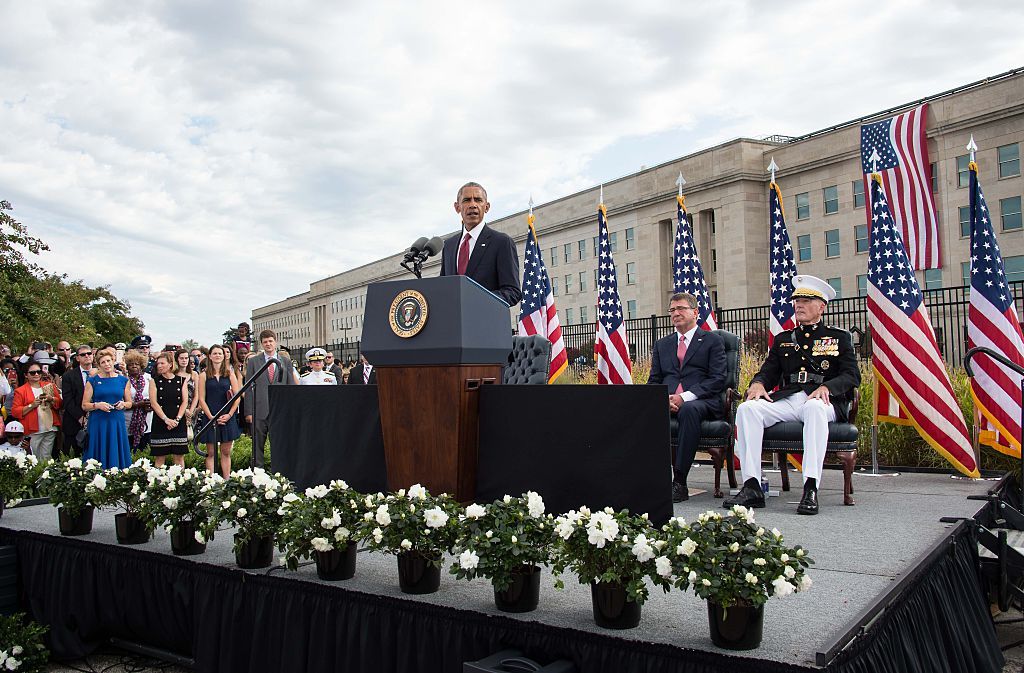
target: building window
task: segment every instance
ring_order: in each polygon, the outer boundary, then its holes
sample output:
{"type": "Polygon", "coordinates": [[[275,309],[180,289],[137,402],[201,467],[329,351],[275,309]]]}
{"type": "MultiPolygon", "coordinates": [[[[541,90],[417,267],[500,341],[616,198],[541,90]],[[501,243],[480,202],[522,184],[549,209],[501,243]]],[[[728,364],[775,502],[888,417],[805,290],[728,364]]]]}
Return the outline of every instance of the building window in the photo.
{"type": "MultiPolygon", "coordinates": [[[[710,231],[712,236],[716,235],[716,224],[715,213],[714,209],[709,209],[709,213],[710,231]]],[[[690,218],[691,231],[692,229],[692,215],[690,218]]]]}
{"type": "Polygon", "coordinates": [[[625,236],[626,250],[631,250],[635,249],[635,236],[633,228],[627,228],[625,231],[625,236]]]}
{"type": "Polygon", "coordinates": [[[586,273],[584,270],[579,273],[579,292],[587,292],[586,273]]]}
{"type": "Polygon", "coordinates": [[[864,185],[863,180],[854,180],[852,184],[853,202],[854,208],[859,208],[863,207],[865,202],[864,191],[864,185]]]}
{"type": "Polygon", "coordinates": [[[826,258],[840,257],[840,238],[838,229],[834,229],[825,231],[826,245],[826,258]]]}
{"type": "Polygon", "coordinates": [[[599,236],[594,236],[592,240],[593,242],[593,254],[595,258],[599,257],[599,236]]]}
{"type": "Polygon", "coordinates": [[[637,309],[636,304],[636,300],[629,300],[626,302],[627,310],[627,319],[632,319],[636,318],[637,309]]]}
{"type": "Polygon", "coordinates": [[[869,252],[869,243],[867,227],[866,225],[855,225],[855,249],[857,253],[869,252]]]}
{"type": "Polygon", "coordinates": [[[609,244],[610,252],[613,253],[617,252],[617,232],[610,232],[608,236],[609,236],[609,244]]]}
{"type": "Polygon", "coordinates": [[[565,294],[570,294],[573,292],[572,287],[572,283],[573,277],[571,274],[567,274],[564,279],[565,283],[565,294]]]}
{"type": "Polygon", "coordinates": [[[812,260],[811,239],[810,235],[798,235],[798,261],[803,262],[812,260]]]}
{"type": "MultiPolygon", "coordinates": [[[[962,285],[966,286],[970,284],[970,262],[962,262],[961,265],[962,285]]],[[[1005,265],[1005,259],[1004,262],[1005,265]]]]}
{"type": "Polygon", "coordinates": [[[551,290],[553,295],[556,296],[559,294],[558,290],[558,286],[557,277],[552,276],[550,279],[551,283],[551,290]]]}
{"type": "Polygon", "coordinates": [[[588,306],[580,306],[580,322],[585,324],[589,322],[588,313],[588,306]]]}
{"type": "Polygon", "coordinates": [[[626,266],[626,285],[632,285],[636,283],[636,262],[628,262],[626,266]]]}
{"type": "Polygon", "coordinates": [[[857,276],[858,296],[863,297],[867,295],[868,278],[867,274],[859,274],[857,276]]]}
{"type": "Polygon", "coordinates": [[[717,271],[717,251],[714,247],[711,250],[711,269],[713,273],[717,271]]]}
{"type": "Polygon", "coordinates": [[[838,277],[827,279],[827,283],[835,290],[836,294],[836,299],[842,299],[842,279],[838,277]]]}
{"type": "Polygon", "coordinates": [[[573,308],[565,308],[565,314],[566,324],[569,325],[573,324],[574,312],[573,308]]]}
{"type": "Polygon", "coordinates": [[[958,208],[958,212],[960,228],[960,235],[963,239],[969,237],[971,232],[970,217],[970,210],[969,206],[963,206],[958,208]]]}
{"type": "Polygon", "coordinates": [[[550,250],[550,265],[553,267],[557,266],[558,264],[557,248],[553,246],[550,250]]]}
{"type": "Polygon", "coordinates": [[[1024,280],[1024,256],[1011,256],[1004,258],[1004,265],[1006,278],[1008,282],[1020,281],[1024,280]]]}
{"type": "Polygon", "coordinates": [[[1004,199],[1000,199],[1000,208],[1002,227],[1004,231],[1022,229],[1021,202],[1021,197],[1017,196],[1004,199]]]}
{"type": "Polygon", "coordinates": [[[999,178],[1011,177],[1020,175],[1019,145],[1015,143],[1010,145],[1000,146],[998,150],[999,178]]]}
{"type": "Polygon", "coordinates": [[[594,272],[594,281],[595,289],[599,288],[599,269],[595,267],[594,272]]]}
{"type": "Polygon", "coordinates": [[[800,220],[809,218],[809,193],[796,194],[796,201],[797,219],[800,220]]]}
{"type": "Polygon", "coordinates": [[[824,188],[823,193],[825,214],[832,214],[838,212],[839,208],[838,186],[830,186],[824,188]]]}
{"type": "Polygon", "coordinates": [[[942,287],[942,273],[941,269],[926,269],[924,272],[924,289],[927,290],[938,289],[942,287]]]}
{"type": "Polygon", "coordinates": [[[564,258],[565,263],[569,263],[571,260],[572,248],[571,244],[566,244],[563,246],[564,258]]]}
{"type": "Polygon", "coordinates": [[[964,155],[956,157],[957,174],[957,187],[967,187],[969,183],[969,155],[964,155]]]}
{"type": "Polygon", "coordinates": [[[584,239],[578,241],[578,254],[579,260],[586,260],[586,240],[584,239]]]}
{"type": "Polygon", "coordinates": [[[930,165],[930,186],[933,193],[938,193],[938,177],[937,179],[938,172],[937,167],[937,163],[933,162],[930,165]]]}

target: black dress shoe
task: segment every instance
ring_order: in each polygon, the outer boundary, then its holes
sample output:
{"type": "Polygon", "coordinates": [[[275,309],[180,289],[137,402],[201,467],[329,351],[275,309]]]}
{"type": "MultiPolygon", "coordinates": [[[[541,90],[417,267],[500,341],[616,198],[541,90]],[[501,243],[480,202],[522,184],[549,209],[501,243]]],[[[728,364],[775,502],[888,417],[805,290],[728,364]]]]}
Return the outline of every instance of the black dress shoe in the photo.
{"type": "Polygon", "coordinates": [[[677,503],[689,500],[688,488],[685,484],[681,484],[673,480],[672,485],[672,499],[673,503],[677,503]]]}
{"type": "Polygon", "coordinates": [[[819,508],[816,487],[805,488],[801,501],[797,509],[797,513],[803,515],[817,515],[819,508]]]}
{"type": "Polygon", "coordinates": [[[723,507],[728,508],[738,505],[750,508],[765,508],[765,502],[764,494],[758,482],[754,479],[749,479],[734,497],[723,500],[723,507]]]}

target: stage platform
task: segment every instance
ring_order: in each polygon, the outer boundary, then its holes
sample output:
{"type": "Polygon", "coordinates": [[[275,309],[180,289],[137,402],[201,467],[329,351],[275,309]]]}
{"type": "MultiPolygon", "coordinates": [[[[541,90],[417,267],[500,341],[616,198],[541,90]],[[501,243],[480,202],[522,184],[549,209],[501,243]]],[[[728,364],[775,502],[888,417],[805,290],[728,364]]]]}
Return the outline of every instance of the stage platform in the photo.
{"type": "MultiPolygon", "coordinates": [[[[40,621],[52,623],[55,654],[81,657],[113,635],[171,651],[193,661],[197,671],[461,671],[461,661],[478,659],[504,647],[515,647],[541,660],[562,657],[575,660],[581,671],[708,671],[885,670],[886,657],[899,662],[900,650],[913,650],[915,620],[941,643],[919,643],[949,663],[939,669],[918,653],[919,665],[892,670],[1000,670],[1002,662],[984,603],[978,594],[970,560],[972,540],[964,527],[939,523],[940,516],[972,517],[983,503],[966,500],[968,495],[985,493],[993,482],[962,480],[936,474],[905,474],[894,477],[854,476],[856,507],[842,506],[842,473],[827,471],[820,494],[821,514],[811,517],[796,515],[797,490],[773,499],[755,515],[765,528],[779,527],[788,542],[804,545],[816,562],[809,572],[814,582],[811,591],[768,602],[762,647],[742,654],[716,649],[709,640],[705,603],[689,593],[653,591],[638,629],[614,632],[598,628],[592,618],[589,589],[567,577],[566,590],[556,591],[546,571],[538,611],[519,616],[499,612],[494,606],[488,581],[460,582],[445,573],[439,593],[418,597],[400,593],[393,557],[360,552],[355,579],[343,582],[320,583],[311,564],[291,573],[279,567],[250,573],[234,566],[230,531],[219,532],[204,555],[177,559],[170,554],[168,535],[160,530],[149,544],[127,547],[116,545],[112,512],[97,512],[92,535],[79,538],[60,538],[54,509],[47,505],[9,509],[0,520],[0,543],[17,545],[26,604],[40,621]],[[893,602],[890,610],[846,651],[837,652],[864,612],[881,600],[893,602]],[[892,597],[885,594],[921,564],[935,565],[892,597]],[[947,615],[928,592],[937,590],[949,597],[947,615]],[[941,588],[926,586],[942,574],[952,574],[941,588]],[[927,615],[912,601],[925,600],[927,615]],[[911,613],[898,615],[897,602],[911,613]]],[[[690,486],[709,490],[675,506],[675,513],[688,519],[723,502],[710,496],[712,468],[698,465],[691,473],[690,486]]],[[[769,475],[777,489],[779,474],[769,475]]]]}

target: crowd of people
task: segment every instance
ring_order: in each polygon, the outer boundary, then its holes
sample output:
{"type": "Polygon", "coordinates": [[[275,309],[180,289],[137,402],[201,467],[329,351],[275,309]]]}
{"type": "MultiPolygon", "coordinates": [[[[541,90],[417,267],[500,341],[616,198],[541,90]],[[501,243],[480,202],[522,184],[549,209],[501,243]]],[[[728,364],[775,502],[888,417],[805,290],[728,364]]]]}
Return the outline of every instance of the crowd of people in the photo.
{"type": "Polygon", "coordinates": [[[129,343],[106,344],[97,350],[87,343],[73,348],[68,341],[59,341],[55,347],[47,341],[33,341],[23,352],[15,356],[9,346],[0,344],[0,396],[5,424],[0,452],[30,452],[42,461],[61,456],[95,458],[106,467],[131,465],[133,452],[148,450],[157,466],[168,461],[181,465],[192,441],[207,446],[207,470],[219,469],[225,476],[230,472],[233,443],[245,432],[254,438],[254,463],[262,464],[268,417],[266,384],[309,384],[376,383],[375,372],[364,356],[344,367],[335,361],[334,354],[317,347],[305,353],[306,365],[296,369],[286,349],[277,347],[276,334],[267,329],[260,333],[255,349],[247,322],[234,329],[234,338],[226,343],[188,349],[169,343],[157,352],[149,335],[139,335],[129,343]],[[236,398],[245,381],[258,375],[265,362],[274,359],[281,365],[270,364],[250,391],[236,398]]]}

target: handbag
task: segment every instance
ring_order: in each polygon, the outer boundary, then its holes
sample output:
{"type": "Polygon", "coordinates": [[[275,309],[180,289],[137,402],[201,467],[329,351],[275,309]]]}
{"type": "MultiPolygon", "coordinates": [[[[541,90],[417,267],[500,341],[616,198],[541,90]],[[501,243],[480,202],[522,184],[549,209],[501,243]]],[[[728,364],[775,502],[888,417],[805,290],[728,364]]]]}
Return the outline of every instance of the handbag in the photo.
{"type": "Polygon", "coordinates": [[[76,434],[74,440],[75,444],[83,451],[88,448],[89,434],[87,425],[83,425],[76,434]]]}

